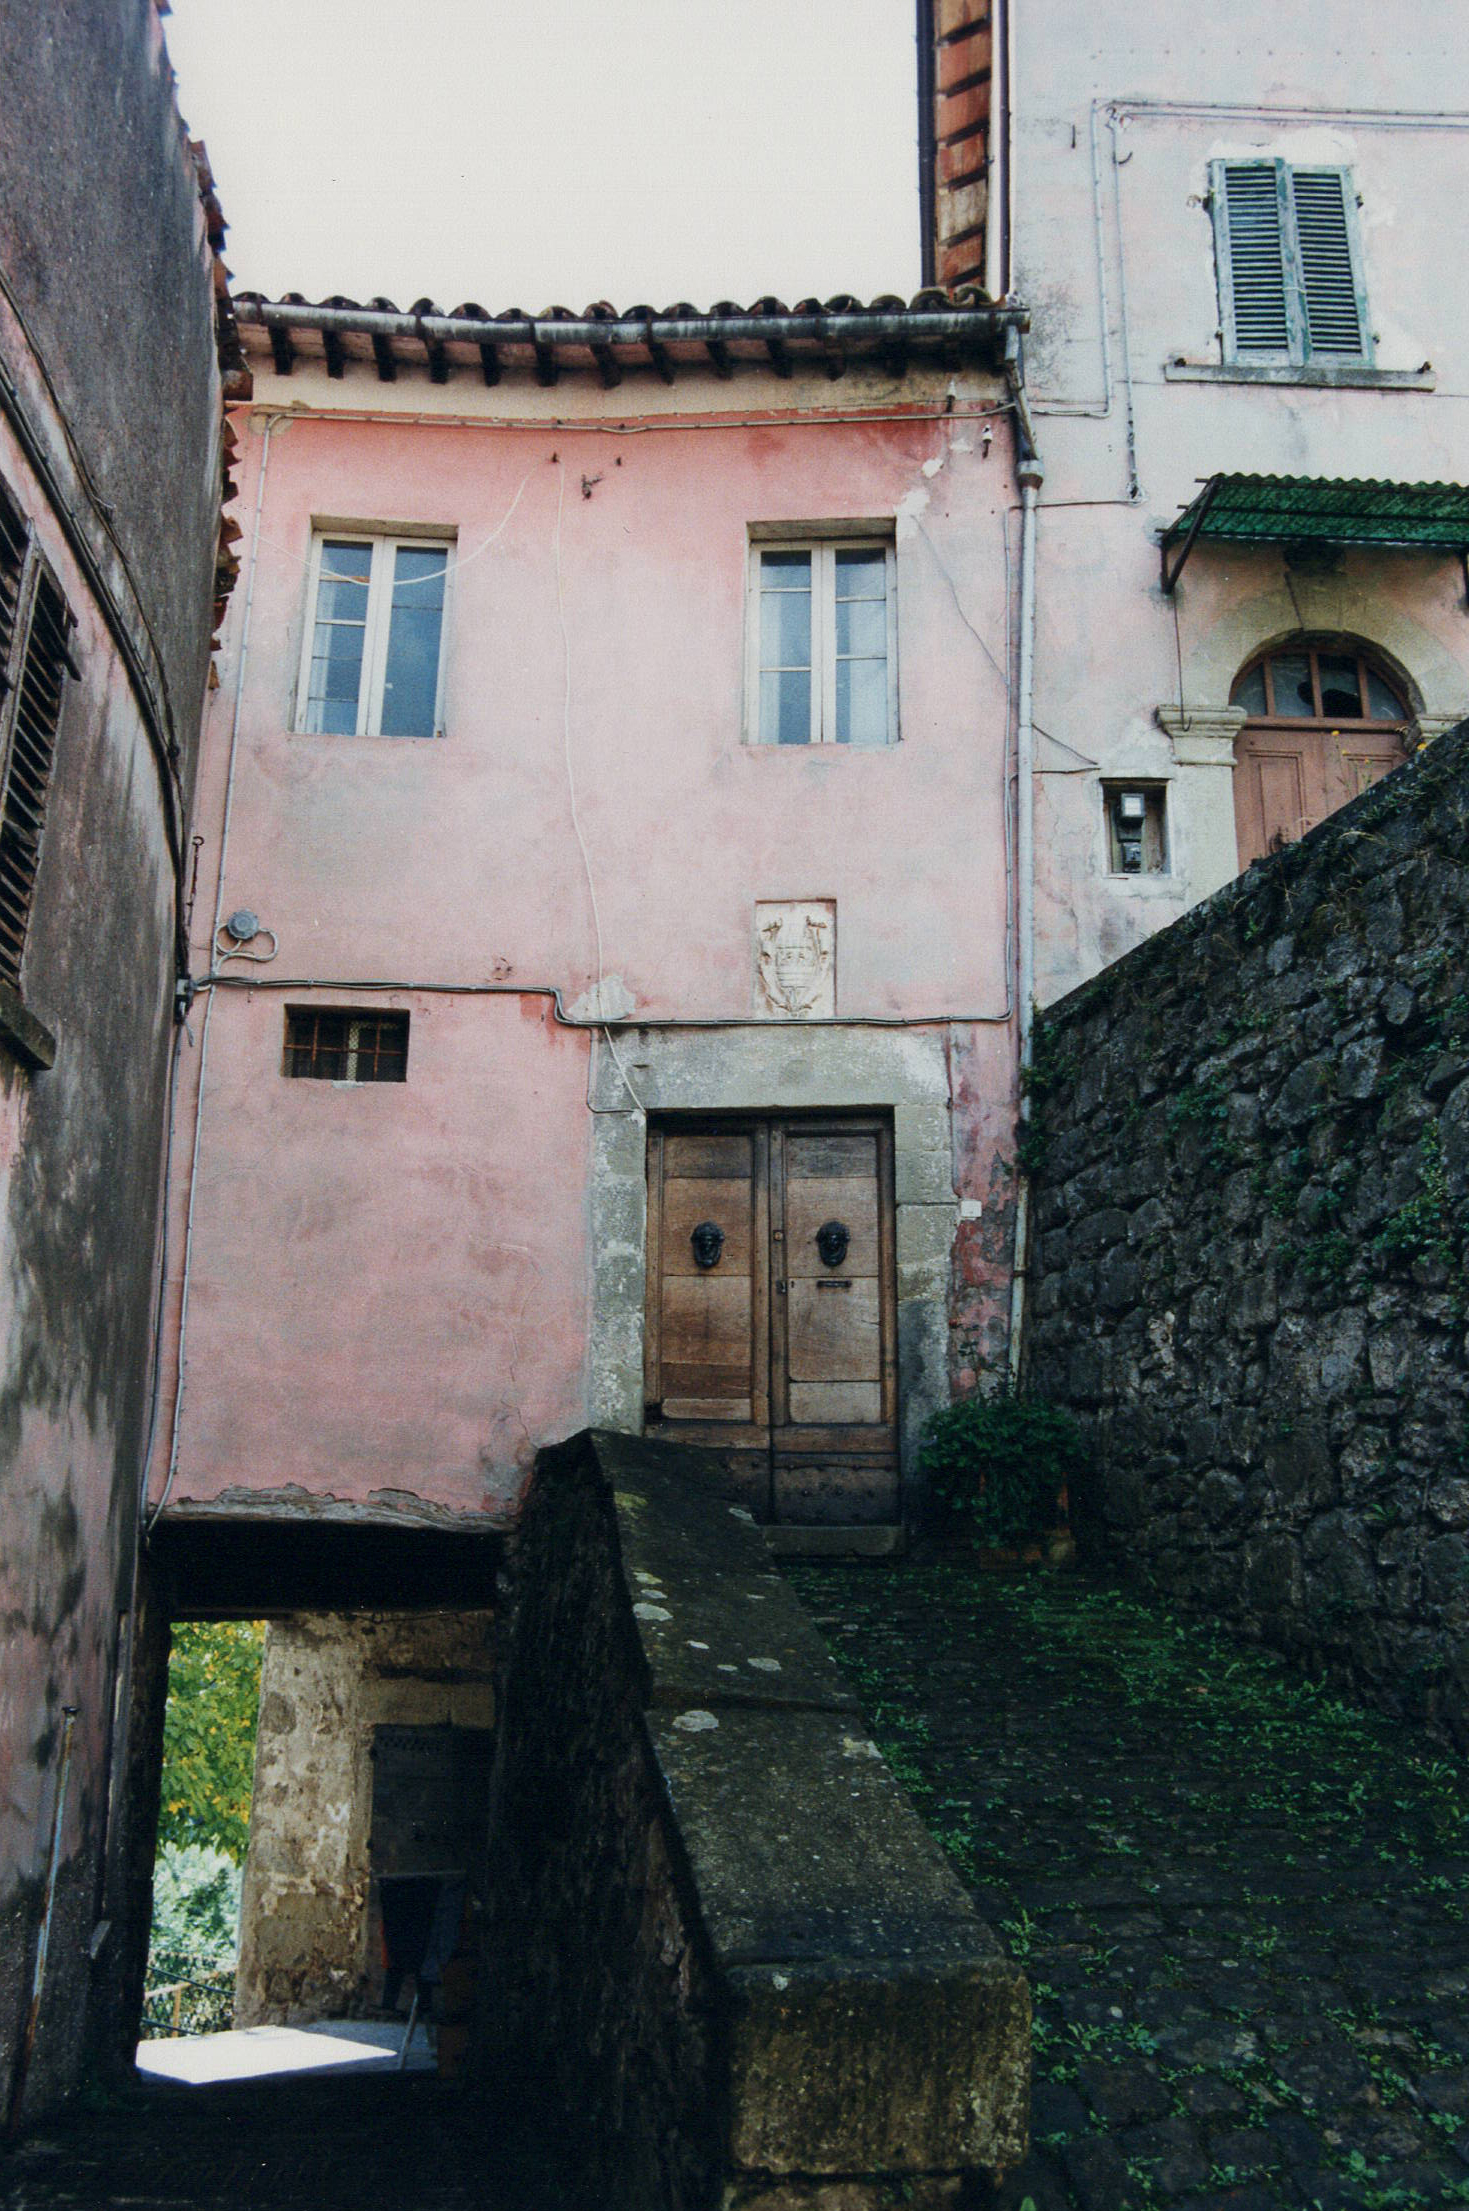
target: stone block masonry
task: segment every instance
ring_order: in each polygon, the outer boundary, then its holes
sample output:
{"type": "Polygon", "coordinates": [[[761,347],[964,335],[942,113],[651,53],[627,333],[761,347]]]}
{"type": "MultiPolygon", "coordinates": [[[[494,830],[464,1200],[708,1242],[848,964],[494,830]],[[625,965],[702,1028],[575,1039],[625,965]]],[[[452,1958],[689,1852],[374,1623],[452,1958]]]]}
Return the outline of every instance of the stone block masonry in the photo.
{"type": "Polygon", "coordinates": [[[1094,1443],[1093,1474],[1076,1499],[1080,1534],[1092,1549],[1184,1604],[1298,1656],[1332,1680],[1469,1748],[1469,1453],[1465,1246],[1469,1193],[1469,724],[1460,724],[1405,767],[1051,1009],[1042,1025],[1035,1084],[1038,1250],[1028,1370],[1031,1387],[1075,1410],[1094,1443]]]}
{"type": "Polygon", "coordinates": [[[968,2174],[1013,2165],[1025,2151],[1029,2076],[1029,2000],[1024,1976],[1003,1954],[902,1796],[811,1623],[705,1453],[595,1433],[541,1455],[512,1551],[502,1714],[491,1813],[489,1921],[479,2067],[487,2094],[562,2111],[592,2198],[610,2211],[871,2211],[899,2199],[918,2206],[958,2203],[968,2174]]]}

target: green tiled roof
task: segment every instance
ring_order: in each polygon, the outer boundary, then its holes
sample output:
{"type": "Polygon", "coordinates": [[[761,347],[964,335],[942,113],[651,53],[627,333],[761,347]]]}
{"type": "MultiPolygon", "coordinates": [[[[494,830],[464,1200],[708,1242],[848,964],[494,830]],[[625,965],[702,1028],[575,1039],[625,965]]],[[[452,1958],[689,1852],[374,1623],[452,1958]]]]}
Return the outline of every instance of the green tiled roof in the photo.
{"type": "Polygon", "coordinates": [[[1193,533],[1197,539],[1272,542],[1371,544],[1461,551],[1469,546],[1469,488],[1450,484],[1236,474],[1222,474],[1210,479],[1162,535],[1165,547],[1193,533]]]}

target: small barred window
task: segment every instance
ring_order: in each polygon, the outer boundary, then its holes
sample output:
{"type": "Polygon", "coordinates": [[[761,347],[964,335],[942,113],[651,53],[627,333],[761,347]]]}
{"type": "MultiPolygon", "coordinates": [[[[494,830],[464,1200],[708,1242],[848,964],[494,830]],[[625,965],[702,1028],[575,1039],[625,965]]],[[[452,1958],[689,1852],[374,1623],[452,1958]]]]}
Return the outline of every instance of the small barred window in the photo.
{"type": "Polygon", "coordinates": [[[365,1013],[353,1009],[297,1007],[287,1009],[283,1069],[284,1076],[357,1084],[406,1081],[409,1016],[404,1012],[365,1013]]]}

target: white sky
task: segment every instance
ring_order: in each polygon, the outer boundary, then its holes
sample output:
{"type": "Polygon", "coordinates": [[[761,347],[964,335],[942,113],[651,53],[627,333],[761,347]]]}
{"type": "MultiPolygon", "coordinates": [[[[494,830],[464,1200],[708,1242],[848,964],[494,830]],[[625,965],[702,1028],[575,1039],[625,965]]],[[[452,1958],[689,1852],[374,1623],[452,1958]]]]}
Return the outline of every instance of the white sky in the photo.
{"type": "Polygon", "coordinates": [[[693,301],[913,291],[919,286],[914,0],[175,0],[165,28],[190,134],[206,140],[230,234],[225,254],[240,288],[436,300],[444,308],[472,298],[490,309],[693,301]]]}

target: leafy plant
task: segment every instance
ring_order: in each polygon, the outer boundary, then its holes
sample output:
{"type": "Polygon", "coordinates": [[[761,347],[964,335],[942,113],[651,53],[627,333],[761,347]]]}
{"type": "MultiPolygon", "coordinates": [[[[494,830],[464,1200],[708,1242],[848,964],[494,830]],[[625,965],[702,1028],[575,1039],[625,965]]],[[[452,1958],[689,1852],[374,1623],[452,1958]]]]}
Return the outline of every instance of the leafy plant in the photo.
{"type": "Polygon", "coordinates": [[[242,1876],[242,1868],[221,1851],[200,1845],[165,1848],[155,1865],[153,1912],[142,2032],[145,2038],[161,2034],[216,2032],[231,2026],[242,1876]]]}
{"type": "Polygon", "coordinates": [[[1004,1394],[971,1395],[930,1416],[924,1427],[919,1461],[941,1520],[952,1529],[969,1531],[985,1545],[1012,1545],[1056,1525],[1062,1487],[1079,1472],[1084,1454],[1081,1434],[1070,1414],[1045,1399],[1004,1394]]]}
{"type": "Polygon", "coordinates": [[[181,1623],[174,1631],[165,1722],[159,1832],[159,1848],[192,1844],[207,1846],[234,1860],[243,1860],[247,1846],[264,1629],[259,1623],[181,1623]]]}

